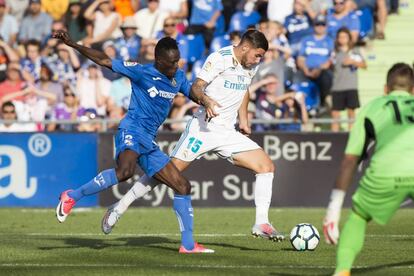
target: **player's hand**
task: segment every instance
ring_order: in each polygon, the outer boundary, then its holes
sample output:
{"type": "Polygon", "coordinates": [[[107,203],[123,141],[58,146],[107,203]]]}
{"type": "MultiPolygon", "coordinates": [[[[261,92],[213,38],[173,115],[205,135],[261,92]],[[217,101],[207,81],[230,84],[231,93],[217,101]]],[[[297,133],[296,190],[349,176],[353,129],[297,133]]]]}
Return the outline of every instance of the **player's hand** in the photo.
{"type": "Polygon", "coordinates": [[[247,136],[249,136],[251,133],[251,127],[247,124],[239,124],[239,131],[243,134],[247,136]]]}
{"type": "Polygon", "coordinates": [[[60,40],[65,43],[65,44],[70,46],[74,44],[74,43],[71,39],[69,35],[66,31],[60,30],[58,30],[52,34],[52,38],[55,38],[60,40]]]}
{"type": "Polygon", "coordinates": [[[214,100],[206,95],[204,95],[203,100],[203,105],[205,109],[206,113],[206,121],[210,121],[213,118],[219,115],[219,114],[216,109],[222,106],[219,104],[214,100]]]}
{"type": "Polygon", "coordinates": [[[339,211],[328,209],[325,217],[323,223],[323,231],[326,243],[329,244],[335,245],[338,243],[339,237],[339,227],[338,227],[340,216],[340,209],[339,211]]]}

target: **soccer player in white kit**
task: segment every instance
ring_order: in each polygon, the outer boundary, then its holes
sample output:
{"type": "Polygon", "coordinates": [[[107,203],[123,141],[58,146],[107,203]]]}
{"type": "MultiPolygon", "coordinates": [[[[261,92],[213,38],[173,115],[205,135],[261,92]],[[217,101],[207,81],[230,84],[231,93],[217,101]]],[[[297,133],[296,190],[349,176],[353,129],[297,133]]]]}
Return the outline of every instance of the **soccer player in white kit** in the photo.
{"type": "MultiPolygon", "coordinates": [[[[256,211],[256,221],[252,228],[252,235],[267,238],[274,241],[282,241],[285,237],[275,229],[269,222],[268,215],[272,194],[272,188],[275,168],[273,163],[261,147],[247,136],[251,133],[247,117],[247,108],[249,101],[248,88],[257,70],[257,66],[268,49],[268,41],[260,31],[250,30],[243,35],[240,43],[236,46],[225,47],[209,55],[191,89],[202,91],[218,103],[215,109],[216,114],[212,114],[201,107],[187,125],[171,155],[173,164],[181,171],[185,170],[191,162],[208,152],[212,152],[238,166],[251,170],[256,176],[254,196],[256,211]],[[234,128],[238,117],[239,131],[234,128]]],[[[102,231],[107,234],[111,232],[115,224],[133,201],[143,196],[161,182],[143,175],[123,197],[120,201],[108,209],[102,221],[102,231]]]]}

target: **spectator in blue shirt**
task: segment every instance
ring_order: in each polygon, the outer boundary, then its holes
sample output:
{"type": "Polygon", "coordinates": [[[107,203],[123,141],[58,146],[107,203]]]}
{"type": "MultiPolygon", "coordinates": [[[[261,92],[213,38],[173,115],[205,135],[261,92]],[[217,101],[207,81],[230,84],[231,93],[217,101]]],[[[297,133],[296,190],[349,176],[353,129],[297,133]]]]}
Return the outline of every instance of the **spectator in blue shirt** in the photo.
{"type": "Polygon", "coordinates": [[[125,61],[132,60],[136,61],[138,59],[141,47],[141,37],[136,34],[137,27],[135,21],[132,17],[126,17],[121,27],[123,35],[115,40],[115,46],[118,55],[121,59],[125,61]]]}
{"type": "Polygon", "coordinates": [[[35,40],[30,40],[25,44],[26,57],[22,59],[20,61],[22,69],[22,75],[25,80],[30,83],[33,83],[39,80],[42,60],[40,53],[40,42],[39,42],[35,40]]]}
{"type": "Polygon", "coordinates": [[[189,50],[188,47],[188,41],[186,37],[186,36],[179,32],[178,31],[176,27],[177,23],[176,19],[172,17],[169,17],[165,19],[163,26],[163,30],[157,33],[156,38],[158,40],[166,36],[170,37],[176,40],[178,44],[178,47],[180,52],[180,56],[179,67],[183,69],[187,68],[186,67],[188,54],[189,50]]]}
{"type": "Polygon", "coordinates": [[[321,104],[323,105],[325,101],[325,98],[329,93],[332,82],[332,72],[330,68],[332,64],[331,57],[334,47],[334,41],[327,35],[326,18],[324,15],[320,14],[315,18],[314,25],[314,34],[303,39],[301,43],[301,47],[297,61],[298,68],[305,77],[316,82],[320,90],[321,104]]]}
{"type": "Polygon", "coordinates": [[[289,43],[292,50],[292,55],[297,56],[300,47],[300,43],[303,38],[313,33],[312,24],[312,19],[315,15],[310,11],[312,10],[305,8],[307,7],[302,0],[295,0],[293,13],[285,18],[284,27],[286,30],[286,34],[288,38],[289,43]]]}
{"type": "Polygon", "coordinates": [[[24,43],[31,39],[34,39],[40,41],[44,41],[46,37],[50,34],[51,30],[51,26],[53,21],[52,17],[47,14],[48,13],[41,12],[41,0],[30,0],[29,8],[28,11],[28,15],[24,17],[21,24],[19,33],[18,38],[20,43],[24,43]]]}
{"type": "Polygon", "coordinates": [[[353,12],[349,11],[346,6],[346,0],[333,0],[334,9],[329,11],[327,17],[328,30],[328,34],[331,38],[335,38],[338,30],[342,27],[346,27],[351,31],[352,39],[352,43],[356,43],[358,39],[360,30],[360,24],[358,16],[353,12]]]}
{"type": "Polygon", "coordinates": [[[191,13],[190,24],[186,31],[186,34],[193,34],[202,33],[205,41],[206,47],[208,48],[212,40],[214,33],[216,22],[220,15],[223,9],[222,5],[221,0],[212,0],[208,1],[204,0],[192,0],[192,8],[191,13]]]}

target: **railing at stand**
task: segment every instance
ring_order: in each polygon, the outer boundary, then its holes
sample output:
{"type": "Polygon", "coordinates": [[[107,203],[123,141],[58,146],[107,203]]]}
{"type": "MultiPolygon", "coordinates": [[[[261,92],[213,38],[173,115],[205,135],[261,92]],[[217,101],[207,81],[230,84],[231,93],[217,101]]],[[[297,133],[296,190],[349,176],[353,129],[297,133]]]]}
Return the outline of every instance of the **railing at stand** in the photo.
{"type": "MultiPolygon", "coordinates": [[[[83,120],[54,120],[32,121],[6,120],[0,120],[0,124],[39,124],[46,125],[50,124],[63,125],[94,124],[101,124],[102,127],[100,131],[105,132],[109,130],[108,125],[113,124],[117,124],[121,121],[118,119],[102,119],[99,118],[85,121],[83,120]]],[[[308,126],[319,125],[328,125],[334,123],[352,123],[354,120],[344,119],[320,118],[310,118],[306,124],[300,123],[307,131],[311,130],[306,127],[308,126]]],[[[264,119],[252,119],[251,122],[252,125],[262,124],[265,125],[272,125],[285,124],[298,123],[298,121],[291,119],[276,119],[272,120],[264,119]]],[[[168,119],[162,124],[165,125],[177,123],[185,123],[189,120],[185,119],[168,119]]]]}

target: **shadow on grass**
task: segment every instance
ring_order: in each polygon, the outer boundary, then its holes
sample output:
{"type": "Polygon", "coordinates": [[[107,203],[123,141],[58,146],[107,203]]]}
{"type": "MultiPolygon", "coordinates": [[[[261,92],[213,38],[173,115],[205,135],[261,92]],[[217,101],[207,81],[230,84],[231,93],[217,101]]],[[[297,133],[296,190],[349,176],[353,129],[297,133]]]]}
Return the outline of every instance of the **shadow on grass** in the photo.
{"type": "Polygon", "coordinates": [[[333,274],[331,273],[305,273],[307,274],[299,273],[291,273],[283,272],[279,273],[275,272],[277,273],[271,273],[268,275],[275,276],[301,276],[306,275],[323,276],[328,276],[333,274]]]}
{"type": "MultiPolygon", "coordinates": [[[[157,248],[153,245],[169,243],[178,245],[177,241],[173,240],[163,237],[138,237],[130,238],[104,239],[97,239],[74,237],[69,237],[58,239],[54,238],[48,240],[59,241],[63,241],[65,245],[59,246],[45,246],[39,247],[40,250],[44,250],[65,249],[87,248],[97,250],[101,250],[109,247],[113,248],[120,247],[132,246],[137,247],[150,247],[157,248]]],[[[172,248],[164,247],[170,249],[172,248]]]]}
{"type": "Polygon", "coordinates": [[[222,243],[214,243],[208,242],[210,243],[201,243],[204,245],[208,247],[209,246],[220,246],[220,247],[236,249],[243,251],[266,251],[273,252],[276,250],[272,249],[265,249],[251,248],[242,246],[238,246],[230,244],[222,243]]]}
{"type": "Polygon", "coordinates": [[[372,266],[364,268],[360,268],[352,269],[352,272],[353,274],[364,275],[365,273],[372,272],[386,268],[400,267],[406,266],[410,266],[414,265],[414,261],[412,259],[411,261],[407,261],[394,263],[380,265],[372,266]]]}

